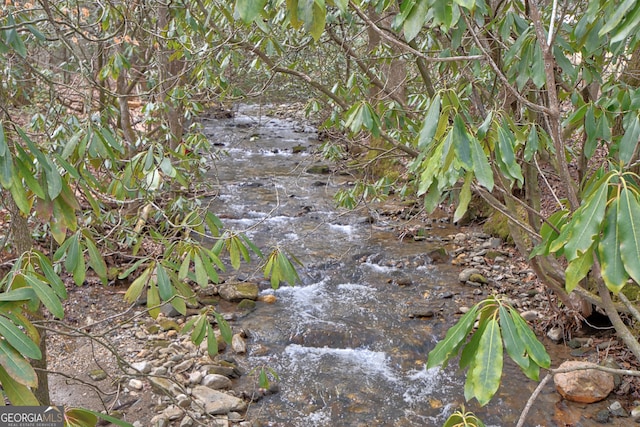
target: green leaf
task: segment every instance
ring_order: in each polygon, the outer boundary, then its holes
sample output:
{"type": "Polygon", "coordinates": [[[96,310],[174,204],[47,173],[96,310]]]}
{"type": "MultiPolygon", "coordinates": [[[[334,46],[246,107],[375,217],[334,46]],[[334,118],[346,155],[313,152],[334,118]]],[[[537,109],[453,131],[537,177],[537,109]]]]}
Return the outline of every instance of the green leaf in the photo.
{"type": "MultiPolygon", "coordinates": [[[[473,331],[471,337],[462,350],[460,356],[459,365],[460,369],[464,369],[468,367],[473,367],[475,360],[475,356],[479,346],[479,342],[485,329],[488,324],[485,318],[478,320],[478,326],[476,330],[473,331]]],[[[469,396],[466,400],[470,400],[473,396],[472,380],[468,375],[465,387],[465,396],[469,396]]]]}
{"type": "Polygon", "coordinates": [[[597,132],[598,128],[596,119],[595,115],[594,106],[590,104],[586,112],[584,120],[584,129],[587,137],[584,146],[584,154],[587,159],[591,158],[595,152],[597,145],[597,139],[599,136],[597,132]]]}
{"type": "Polygon", "coordinates": [[[422,28],[429,16],[428,12],[429,8],[429,0],[417,0],[404,22],[403,28],[405,39],[409,42],[415,38],[422,28]]]}
{"type": "Polygon", "coordinates": [[[175,294],[175,289],[172,285],[169,277],[164,267],[159,263],[156,266],[156,270],[157,284],[159,292],[160,297],[163,301],[167,301],[171,299],[175,294]]]}
{"type": "Polygon", "coordinates": [[[624,120],[625,124],[624,129],[625,131],[619,143],[619,150],[618,155],[621,162],[626,165],[630,163],[639,141],[640,135],[640,120],[635,110],[627,115],[631,117],[627,120],[624,120]]]}
{"type": "Polygon", "coordinates": [[[213,329],[209,323],[207,321],[207,351],[210,357],[212,358],[217,355],[219,350],[217,341],[214,330],[213,329]]]}
{"type": "Polygon", "coordinates": [[[466,10],[472,11],[475,7],[475,0],[454,0],[455,3],[462,7],[468,9],[466,10]]]}
{"type": "Polygon", "coordinates": [[[520,337],[524,343],[528,354],[532,361],[533,361],[539,366],[543,368],[548,369],[550,365],[550,358],[544,346],[537,338],[533,331],[529,327],[525,320],[514,309],[510,308],[510,311],[520,337]]]}
{"type": "Polygon", "coordinates": [[[467,375],[472,378],[473,390],[474,396],[478,401],[481,406],[486,405],[497,391],[500,385],[503,365],[503,347],[499,323],[494,317],[487,321],[487,326],[482,334],[476,354],[474,363],[467,375]]]}
{"type": "Polygon", "coordinates": [[[620,255],[626,271],[635,282],[640,284],[640,205],[634,193],[625,185],[620,194],[620,203],[617,220],[618,228],[618,239],[620,243],[620,255]]]}
{"type": "Polygon", "coordinates": [[[526,145],[524,150],[523,157],[525,161],[530,162],[535,154],[539,148],[539,140],[537,130],[537,126],[532,124],[529,134],[526,145]]]}
{"type": "Polygon", "coordinates": [[[214,314],[222,337],[227,343],[231,343],[233,334],[232,330],[230,326],[226,320],[222,316],[222,315],[216,312],[214,314]]]}
{"type": "Polygon", "coordinates": [[[51,313],[56,317],[61,319],[64,315],[64,309],[59,298],[50,286],[30,274],[22,274],[28,284],[33,289],[40,300],[51,313]]]}
{"type": "Polygon", "coordinates": [[[576,258],[570,261],[565,272],[565,285],[567,292],[572,292],[582,279],[586,277],[590,270],[593,264],[593,251],[591,247],[576,258]]]}
{"type": "Polygon", "coordinates": [[[515,156],[513,142],[514,144],[515,137],[506,124],[498,129],[498,143],[496,146],[496,158],[499,168],[506,177],[512,179],[516,180],[521,184],[525,181],[520,167],[515,156]]]}
{"type": "Polygon", "coordinates": [[[39,264],[42,271],[48,282],[57,294],[59,298],[64,299],[67,297],[67,292],[66,287],[59,276],[55,271],[50,261],[43,253],[38,251],[34,251],[39,259],[39,264]]]}
{"type": "Polygon", "coordinates": [[[131,284],[127,290],[124,296],[125,301],[131,304],[135,302],[140,296],[142,292],[147,285],[149,280],[152,269],[151,266],[144,270],[142,274],[135,279],[131,284]]]}
{"type": "Polygon", "coordinates": [[[418,138],[418,149],[423,150],[429,147],[436,133],[439,120],[441,100],[438,93],[431,101],[421,128],[418,138]]]}
{"type": "Polygon", "coordinates": [[[182,261],[178,272],[178,276],[179,280],[184,280],[187,276],[189,272],[189,268],[191,263],[191,252],[186,252],[182,261]]]}
{"type": "Polygon", "coordinates": [[[537,88],[542,88],[546,84],[545,61],[543,57],[542,51],[538,43],[535,43],[533,50],[533,56],[531,66],[531,77],[532,81],[537,88]]]}
{"type": "Polygon", "coordinates": [[[6,292],[0,292],[0,302],[23,301],[27,301],[36,298],[36,295],[32,288],[26,287],[22,287],[24,288],[13,289],[6,292]]]}
{"type": "Polygon", "coordinates": [[[148,261],[148,258],[142,258],[138,260],[132,265],[124,271],[122,272],[118,275],[118,279],[122,280],[127,278],[130,274],[137,270],[143,263],[148,261]]]}
{"type": "Polygon", "coordinates": [[[347,0],[334,0],[336,5],[340,11],[344,14],[347,12],[348,5],[349,1],[347,0]]]}
{"type": "Polygon", "coordinates": [[[95,426],[98,424],[98,420],[97,416],[89,412],[87,412],[81,409],[77,409],[73,409],[65,410],[65,425],[68,425],[68,427],[84,427],[95,426]]]}
{"type": "Polygon", "coordinates": [[[0,340],[0,364],[11,378],[17,382],[25,386],[33,387],[37,387],[37,379],[36,372],[25,358],[13,347],[5,340],[0,340]]]}
{"type": "Polygon", "coordinates": [[[200,345],[204,339],[206,335],[206,326],[207,322],[206,315],[200,315],[194,325],[191,335],[191,340],[195,345],[200,345]]]}
{"type": "Polygon", "coordinates": [[[456,355],[460,347],[473,327],[478,311],[478,305],[474,305],[469,312],[463,315],[455,325],[448,330],[445,338],[438,343],[428,354],[427,369],[431,368],[435,366],[446,365],[449,360],[456,355]]]}
{"type": "Polygon", "coordinates": [[[133,425],[127,422],[115,417],[95,411],[83,408],[72,408],[65,411],[65,416],[68,418],[72,417],[73,419],[78,420],[83,422],[87,421],[87,424],[82,424],[82,426],[91,427],[97,425],[97,418],[105,420],[112,424],[123,427],[133,427],[133,425]]]}
{"type": "Polygon", "coordinates": [[[326,23],[326,8],[324,0],[314,0],[312,8],[312,15],[313,17],[310,23],[305,22],[305,29],[307,29],[315,41],[319,40],[324,30],[326,23]]]}
{"type": "Polygon", "coordinates": [[[17,381],[11,376],[8,373],[1,365],[0,368],[0,383],[4,392],[13,406],[39,406],[40,404],[29,387],[17,381]]]}
{"type": "Polygon", "coordinates": [[[468,171],[473,170],[473,165],[471,155],[470,141],[468,135],[465,125],[460,115],[456,115],[454,119],[453,130],[453,137],[454,149],[458,160],[463,167],[468,171]]]}
{"type": "Polygon", "coordinates": [[[10,345],[14,347],[21,354],[32,359],[40,360],[42,356],[41,352],[37,344],[33,342],[30,338],[11,321],[5,317],[0,315],[0,335],[6,339],[10,345]]]}
{"type": "Polygon", "coordinates": [[[14,201],[22,213],[26,215],[30,213],[31,206],[31,202],[30,202],[24,187],[18,174],[13,173],[12,175],[13,181],[10,188],[10,191],[14,201]]]}
{"type": "Polygon", "coordinates": [[[575,211],[572,219],[566,227],[570,227],[570,235],[564,246],[564,252],[568,261],[572,261],[580,256],[590,248],[594,242],[594,238],[599,234],[604,217],[607,200],[609,174],[598,182],[596,189],[589,197],[585,199],[581,207],[575,211]]]}
{"type": "Polygon", "coordinates": [[[470,142],[471,146],[471,152],[473,163],[473,170],[478,181],[481,185],[491,192],[493,190],[494,184],[493,172],[483,149],[478,140],[472,137],[470,142]]]}
{"type": "Polygon", "coordinates": [[[515,324],[508,309],[502,305],[499,307],[500,324],[505,348],[509,356],[523,371],[528,368],[530,361],[529,357],[526,354],[526,347],[517,331],[515,324]]]}
{"type": "Polygon", "coordinates": [[[235,10],[236,14],[246,23],[250,23],[254,21],[260,14],[263,10],[266,4],[266,0],[236,0],[235,10]]]}
{"type": "Polygon", "coordinates": [[[74,234],[70,239],[70,243],[67,251],[64,265],[67,272],[71,272],[75,271],[79,263],[79,259],[81,255],[79,242],[79,238],[78,234],[74,234]]]}
{"type": "Polygon", "coordinates": [[[473,175],[470,171],[466,176],[465,180],[460,192],[458,203],[457,207],[454,213],[453,221],[456,222],[462,218],[466,212],[469,204],[471,200],[471,183],[473,175]]]}
{"type": "Polygon", "coordinates": [[[224,266],[218,257],[213,252],[209,250],[204,249],[200,251],[203,266],[210,281],[214,283],[219,283],[219,276],[214,266],[214,265],[218,267],[221,271],[224,271],[224,266]]]}
{"type": "Polygon", "coordinates": [[[196,279],[196,283],[201,287],[206,287],[208,283],[208,276],[202,260],[198,254],[194,254],[193,259],[194,257],[194,266],[196,279]]]}
{"type": "Polygon", "coordinates": [[[636,4],[636,0],[626,0],[615,8],[615,12],[611,15],[606,17],[605,21],[606,23],[600,30],[598,34],[599,36],[603,36],[617,27],[618,25],[623,19],[627,14],[628,11],[636,4]]]}
{"type": "Polygon", "coordinates": [[[621,256],[621,250],[620,233],[618,229],[618,222],[620,199],[615,198],[610,205],[605,218],[603,233],[598,246],[598,253],[601,266],[601,275],[608,289],[617,294],[625,285],[629,277],[625,269],[621,256]]]}
{"type": "Polygon", "coordinates": [[[13,176],[14,172],[13,163],[12,157],[10,151],[7,150],[4,154],[0,156],[0,184],[5,188],[10,188],[13,183],[13,176]]]}
{"type": "Polygon", "coordinates": [[[85,237],[85,243],[87,247],[89,255],[89,264],[94,271],[98,276],[101,279],[102,283],[106,285],[108,281],[107,274],[107,267],[105,262],[100,252],[95,244],[91,238],[85,237]]]}
{"type": "Polygon", "coordinates": [[[153,319],[157,318],[160,312],[160,305],[161,301],[155,281],[151,280],[149,286],[147,293],[147,307],[149,310],[149,314],[153,319]]]}
{"type": "Polygon", "coordinates": [[[0,156],[5,156],[8,152],[9,154],[9,148],[7,143],[6,140],[3,125],[1,120],[0,122],[0,156]]]}

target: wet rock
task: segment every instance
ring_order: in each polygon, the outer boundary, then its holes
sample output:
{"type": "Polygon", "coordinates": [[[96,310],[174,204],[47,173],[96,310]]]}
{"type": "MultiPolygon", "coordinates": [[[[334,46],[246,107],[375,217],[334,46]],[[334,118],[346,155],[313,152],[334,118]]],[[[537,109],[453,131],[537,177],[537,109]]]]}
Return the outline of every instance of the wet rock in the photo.
{"type": "Polygon", "coordinates": [[[595,416],[595,421],[601,424],[606,424],[608,423],[610,418],[610,414],[609,410],[605,409],[598,411],[595,416]]]}
{"type": "Polygon", "coordinates": [[[221,297],[227,301],[236,302],[241,301],[244,299],[257,300],[259,291],[257,284],[249,282],[239,282],[237,283],[226,283],[219,285],[218,292],[221,297]]]}
{"type": "Polygon", "coordinates": [[[255,310],[256,304],[255,300],[245,299],[244,299],[238,303],[237,307],[236,307],[238,311],[242,312],[243,314],[247,314],[255,310]]]}
{"type": "Polygon", "coordinates": [[[449,262],[450,258],[450,257],[447,251],[444,247],[440,247],[429,251],[427,255],[431,262],[436,264],[449,262]]]}
{"type": "Polygon", "coordinates": [[[231,345],[234,352],[238,354],[245,354],[247,350],[246,343],[243,337],[239,334],[234,334],[232,338],[232,342],[231,345]]]}
{"type": "Polygon", "coordinates": [[[434,312],[431,308],[427,307],[411,307],[409,312],[408,315],[409,318],[430,318],[434,316],[434,312]]]}
{"type": "Polygon", "coordinates": [[[246,408],[246,402],[238,398],[205,386],[195,386],[192,392],[192,396],[203,403],[205,408],[205,412],[211,415],[226,414],[233,411],[240,412],[244,411],[246,408]]]}
{"type": "Polygon", "coordinates": [[[407,287],[413,285],[413,283],[410,277],[404,276],[405,277],[400,277],[395,280],[396,284],[401,287],[407,287]]]}
{"type": "MultiPolygon", "coordinates": [[[[614,387],[614,380],[612,374],[594,369],[582,369],[564,373],[559,373],[554,375],[554,382],[557,390],[565,399],[576,402],[585,403],[591,403],[601,401],[607,397],[614,387]]],[[[589,362],[571,361],[565,361],[560,365],[558,369],[573,368],[584,366],[590,366],[597,367],[597,365],[589,362]]]]}
{"type": "Polygon", "coordinates": [[[330,170],[329,166],[323,165],[314,165],[306,169],[306,172],[310,174],[326,174],[330,173],[331,170],[330,170]]]}
{"type": "Polygon", "coordinates": [[[277,299],[275,295],[271,294],[265,294],[267,295],[262,295],[258,297],[258,301],[260,301],[271,304],[276,302],[277,299]]]}
{"type": "Polygon", "coordinates": [[[475,268],[467,268],[460,272],[458,277],[460,282],[464,283],[470,280],[471,275],[476,274],[480,274],[480,270],[479,270],[475,268]]]}

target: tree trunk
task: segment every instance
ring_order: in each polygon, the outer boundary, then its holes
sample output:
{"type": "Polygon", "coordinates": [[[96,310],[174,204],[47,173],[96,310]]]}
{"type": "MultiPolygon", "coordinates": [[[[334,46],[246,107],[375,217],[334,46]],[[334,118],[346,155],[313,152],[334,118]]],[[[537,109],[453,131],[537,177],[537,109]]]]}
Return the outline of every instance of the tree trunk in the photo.
{"type": "MultiPolygon", "coordinates": [[[[11,232],[13,248],[18,256],[33,249],[33,240],[29,230],[27,218],[21,212],[10,195],[5,194],[4,198],[11,217],[10,234],[11,232]]],[[[38,385],[34,393],[41,405],[50,406],[50,398],[48,382],[46,342],[46,330],[38,328],[40,336],[39,346],[43,357],[39,360],[32,360],[31,363],[37,373],[38,385]]],[[[40,308],[35,316],[39,320],[44,316],[40,308]]]]}
{"type": "MultiPolygon", "coordinates": [[[[160,89],[160,100],[165,103],[166,107],[164,118],[168,127],[169,133],[170,148],[175,149],[181,141],[184,133],[184,109],[181,103],[181,100],[175,99],[171,96],[172,91],[183,83],[186,69],[186,65],[184,61],[180,59],[170,58],[174,52],[167,46],[166,38],[163,37],[159,39],[160,48],[159,59],[160,89]]],[[[171,13],[169,4],[161,3],[158,7],[158,27],[160,34],[165,34],[171,19],[171,13]]]]}

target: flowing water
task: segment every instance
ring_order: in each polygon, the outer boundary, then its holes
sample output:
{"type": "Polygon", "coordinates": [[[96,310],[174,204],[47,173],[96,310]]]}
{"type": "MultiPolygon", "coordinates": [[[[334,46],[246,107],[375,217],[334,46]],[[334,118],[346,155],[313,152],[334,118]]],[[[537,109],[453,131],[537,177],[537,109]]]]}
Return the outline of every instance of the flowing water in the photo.
{"type": "MultiPolygon", "coordinates": [[[[427,234],[424,240],[403,239],[374,211],[345,212],[335,208],[333,197],[336,191],[349,185],[349,177],[324,172],[326,168],[311,170],[311,166],[325,165],[316,154],[319,146],[314,130],[290,120],[261,117],[255,108],[243,107],[233,119],[204,119],[207,136],[229,155],[215,162],[215,174],[219,180],[219,195],[213,201],[212,210],[221,217],[227,227],[243,231],[262,248],[277,246],[294,254],[304,265],[299,268],[300,282],[292,287],[284,284],[274,292],[257,272],[243,272],[241,277],[264,283],[263,294],[275,294],[276,302],[272,304],[260,303],[255,311],[238,322],[251,336],[247,366],[264,366],[278,373],[280,390],[251,405],[247,418],[275,426],[439,426],[453,410],[463,404],[463,375],[455,370],[455,363],[445,370],[425,369],[426,356],[457,318],[455,314],[461,305],[471,306],[479,297],[457,283],[458,270],[448,263],[433,263],[427,254],[447,245],[442,237],[459,232],[454,227],[439,221],[424,224],[427,234]],[[433,317],[409,316],[424,311],[432,311],[433,317]]],[[[488,425],[505,426],[514,425],[535,385],[509,364],[505,370],[503,386],[490,405],[481,409],[473,401],[466,408],[479,414],[488,425]]],[[[552,416],[557,399],[552,387],[547,387],[530,414],[528,426],[555,426],[552,416]]]]}

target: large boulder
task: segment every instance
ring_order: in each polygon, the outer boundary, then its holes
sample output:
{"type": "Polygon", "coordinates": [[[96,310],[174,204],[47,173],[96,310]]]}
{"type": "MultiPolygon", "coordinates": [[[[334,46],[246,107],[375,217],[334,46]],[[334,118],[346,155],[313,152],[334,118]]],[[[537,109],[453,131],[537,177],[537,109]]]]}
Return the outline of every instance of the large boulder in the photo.
{"type": "Polygon", "coordinates": [[[612,374],[595,369],[579,369],[576,368],[587,366],[598,367],[595,363],[576,361],[565,361],[560,365],[558,369],[577,369],[566,373],[558,373],[554,375],[554,382],[557,390],[565,399],[576,402],[585,403],[591,403],[600,401],[606,398],[614,388],[614,378],[612,374]]]}

